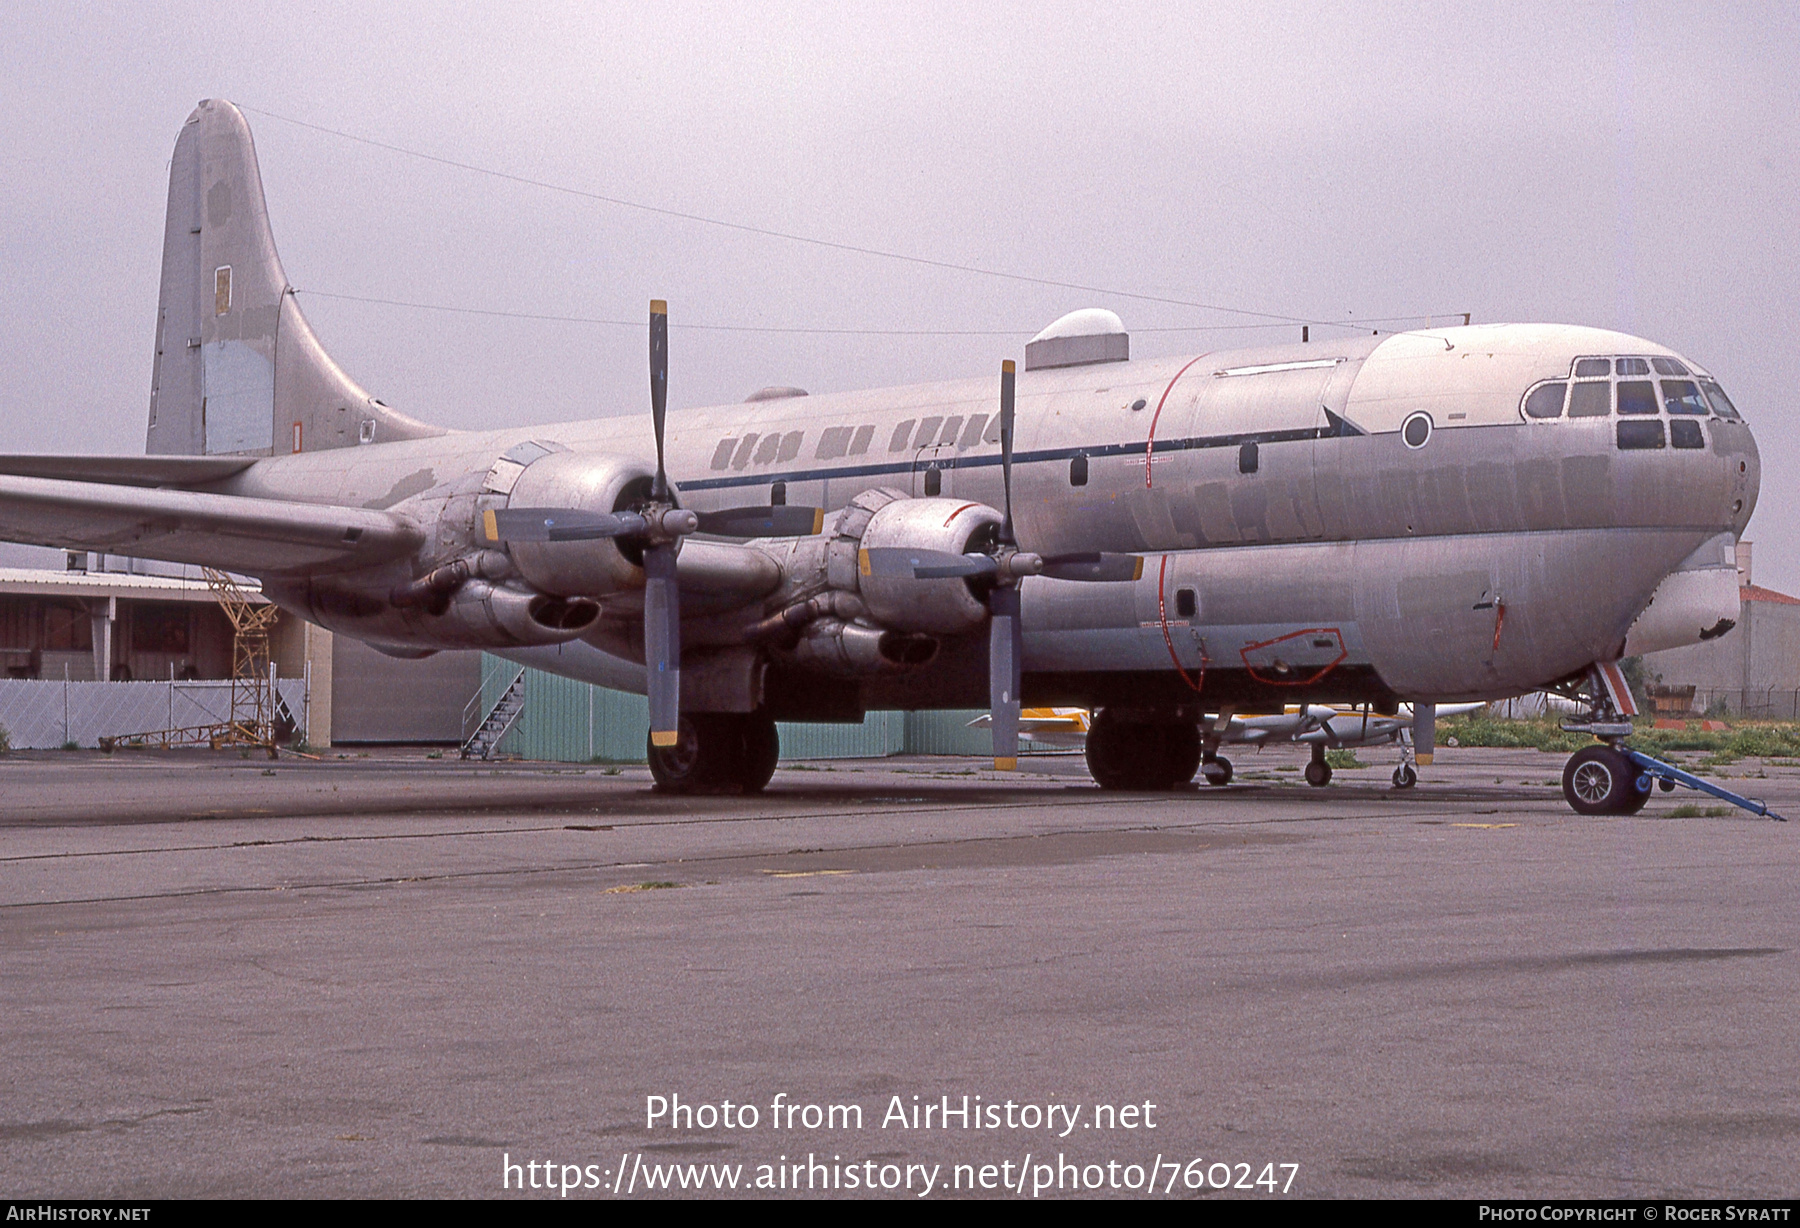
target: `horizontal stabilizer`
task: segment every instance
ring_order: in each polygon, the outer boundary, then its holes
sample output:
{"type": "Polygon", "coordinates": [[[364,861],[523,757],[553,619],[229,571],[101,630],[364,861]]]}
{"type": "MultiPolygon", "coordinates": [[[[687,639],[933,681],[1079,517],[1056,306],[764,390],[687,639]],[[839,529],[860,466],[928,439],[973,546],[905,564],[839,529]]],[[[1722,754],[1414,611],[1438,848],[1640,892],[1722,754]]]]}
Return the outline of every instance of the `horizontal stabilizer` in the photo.
{"type": "Polygon", "coordinates": [[[346,570],[382,562],[415,551],[425,538],[414,524],[389,512],[194,492],[32,477],[0,476],[0,539],[72,550],[92,550],[174,562],[201,564],[259,576],[334,569],[346,570]]]}

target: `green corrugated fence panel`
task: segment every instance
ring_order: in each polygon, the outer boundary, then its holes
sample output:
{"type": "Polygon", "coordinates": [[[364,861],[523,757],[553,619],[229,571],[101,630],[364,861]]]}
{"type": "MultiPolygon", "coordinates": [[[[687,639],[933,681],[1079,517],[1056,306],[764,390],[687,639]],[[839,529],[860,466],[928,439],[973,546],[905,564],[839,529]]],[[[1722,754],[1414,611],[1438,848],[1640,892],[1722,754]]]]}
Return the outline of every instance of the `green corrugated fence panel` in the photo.
{"type": "MultiPolygon", "coordinates": [[[[645,734],[648,724],[647,700],[643,696],[611,690],[531,669],[527,671],[525,712],[496,752],[552,761],[584,762],[597,758],[607,762],[640,763],[645,760],[645,734]]],[[[983,710],[914,712],[870,712],[861,724],[779,723],[782,759],[861,758],[905,754],[985,755],[992,748],[988,731],[966,727],[983,710]]],[[[483,710],[492,708],[519,668],[511,662],[488,654],[482,654],[483,710]]]]}
{"type": "Polygon", "coordinates": [[[992,752],[992,735],[988,729],[968,729],[968,722],[984,715],[985,710],[920,711],[905,714],[905,753],[927,755],[985,755],[992,752]]]}
{"type": "Polygon", "coordinates": [[[893,712],[870,712],[861,725],[778,722],[782,759],[856,758],[881,757],[904,752],[904,714],[893,712]]]}

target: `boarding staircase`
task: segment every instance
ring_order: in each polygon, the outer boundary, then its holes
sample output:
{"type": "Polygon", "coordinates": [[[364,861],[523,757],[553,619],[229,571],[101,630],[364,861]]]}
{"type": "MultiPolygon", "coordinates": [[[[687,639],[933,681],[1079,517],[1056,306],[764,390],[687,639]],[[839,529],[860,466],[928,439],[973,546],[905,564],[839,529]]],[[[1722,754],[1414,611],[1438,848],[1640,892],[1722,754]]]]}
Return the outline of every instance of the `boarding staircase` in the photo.
{"type": "MultiPolygon", "coordinates": [[[[497,703],[482,718],[472,734],[467,736],[461,747],[461,759],[477,757],[485,761],[491,758],[494,750],[519,719],[524,710],[526,699],[525,670],[521,668],[506,688],[497,703]]],[[[463,727],[466,731],[482,707],[482,693],[478,691],[465,707],[463,727]]]]}

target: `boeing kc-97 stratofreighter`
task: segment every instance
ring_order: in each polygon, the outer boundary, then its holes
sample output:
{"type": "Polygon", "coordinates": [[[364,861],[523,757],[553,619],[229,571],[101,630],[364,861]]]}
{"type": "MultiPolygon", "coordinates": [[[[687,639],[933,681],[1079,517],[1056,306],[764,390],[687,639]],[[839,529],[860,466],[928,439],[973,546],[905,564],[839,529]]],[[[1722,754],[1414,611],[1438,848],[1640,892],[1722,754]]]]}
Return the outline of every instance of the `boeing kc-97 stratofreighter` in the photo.
{"type": "Polygon", "coordinates": [[[990,707],[998,767],[1014,766],[1019,703],[1096,708],[1086,758],[1103,789],[1167,789],[1192,779],[1239,711],[1346,702],[1390,714],[1411,702],[1419,761],[1430,762],[1433,705],[1557,688],[1582,698],[1596,743],[1572,757],[1564,778],[1568,801],[1583,813],[1631,813],[1651,786],[1618,743],[1631,729],[1620,658],[1719,635],[1739,616],[1733,546],[1756,505],[1760,473],[1753,433],[1706,370],[1662,345],[1598,328],[1530,324],[1462,326],[1134,362],[1117,316],[1091,308],[1052,324],[1000,376],[826,396],[770,388],[741,404],[666,414],[667,312],[651,307],[652,419],[612,417],[509,430],[452,433],[374,400],[330,359],[303,316],[275,251],[249,128],[236,106],[211,99],[190,116],[173,151],[146,457],[0,457],[0,538],[212,566],[251,574],[284,609],[401,657],[479,648],[546,671],[650,695],[649,762],[662,789],[763,788],[777,763],[776,721],[859,721],[867,710],[990,707]]]}

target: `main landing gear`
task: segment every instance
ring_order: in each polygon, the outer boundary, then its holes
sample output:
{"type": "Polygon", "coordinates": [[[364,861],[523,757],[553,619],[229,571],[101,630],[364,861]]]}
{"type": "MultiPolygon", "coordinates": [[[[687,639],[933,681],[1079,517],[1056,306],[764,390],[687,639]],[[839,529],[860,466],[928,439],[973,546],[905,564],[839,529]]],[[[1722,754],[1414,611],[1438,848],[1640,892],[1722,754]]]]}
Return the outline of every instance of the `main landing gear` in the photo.
{"type": "MultiPolygon", "coordinates": [[[[1086,740],[1086,760],[1094,780],[1103,790],[1167,791],[1192,780],[1202,764],[1201,738],[1197,724],[1171,716],[1123,716],[1116,709],[1103,708],[1093,717],[1086,740]]],[[[1222,765],[1223,779],[1215,782],[1209,772],[1208,782],[1223,784],[1231,777],[1228,761],[1213,759],[1208,766],[1222,765]]]]}
{"type": "Polygon", "coordinates": [[[779,755],[779,740],[775,722],[763,712],[747,714],[701,713],[680,717],[676,746],[660,748],[646,742],[649,765],[658,791],[679,794],[739,792],[747,794],[761,792],[773,775],[779,755]]]}
{"type": "Polygon", "coordinates": [[[1323,742],[1315,742],[1311,748],[1311,758],[1304,770],[1303,774],[1307,784],[1313,787],[1326,787],[1332,779],[1333,771],[1326,759],[1326,748],[1323,742]]]}

